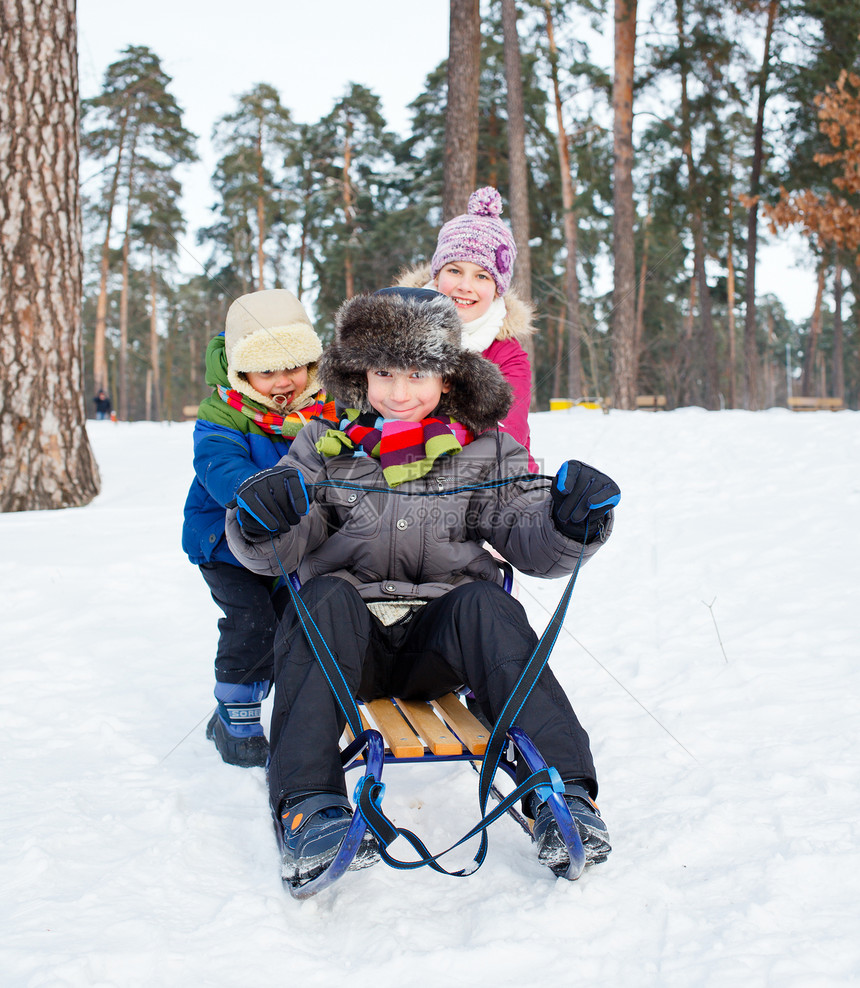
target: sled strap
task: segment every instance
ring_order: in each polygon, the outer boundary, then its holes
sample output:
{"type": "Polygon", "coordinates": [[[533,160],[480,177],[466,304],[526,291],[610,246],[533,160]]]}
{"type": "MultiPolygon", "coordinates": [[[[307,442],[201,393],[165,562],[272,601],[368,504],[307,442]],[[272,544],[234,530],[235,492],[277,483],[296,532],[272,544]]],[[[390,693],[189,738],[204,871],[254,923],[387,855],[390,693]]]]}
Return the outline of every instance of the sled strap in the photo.
{"type": "Polygon", "coordinates": [[[343,674],[324,637],[292,580],[284,571],[279,558],[278,563],[284,576],[292,601],[295,606],[302,628],[309,644],[329,684],[331,690],[354,736],[358,737],[364,729],[358,707],[343,674]]]}
{"type": "Polygon", "coordinates": [[[486,852],[486,830],[494,822],[533,790],[547,788],[552,791],[564,787],[555,769],[549,768],[534,773],[499,803],[459,840],[443,851],[433,856],[417,835],[405,828],[395,827],[380,807],[386,785],[367,775],[358,781],[353,795],[360,812],[379,842],[380,856],[391,867],[401,870],[412,870],[428,865],[435,871],[454,877],[467,877],[475,872],[483,863],[486,852]],[[482,836],[481,847],[472,864],[456,871],[448,871],[437,860],[478,834],[482,836]],[[399,860],[389,853],[388,846],[399,837],[403,837],[419,855],[419,859],[410,861],[399,860]]]}
{"type": "Polygon", "coordinates": [[[484,814],[494,779],[507,742],[507,732],[515,722],[549,658],[563,623],[581,565],[588,533],[587,522],[581,550],[570,578],[550,620],[522,672],[518,681],[497,718],[488,742],[481,769],[479,784],[479,811],[484,814]]]}

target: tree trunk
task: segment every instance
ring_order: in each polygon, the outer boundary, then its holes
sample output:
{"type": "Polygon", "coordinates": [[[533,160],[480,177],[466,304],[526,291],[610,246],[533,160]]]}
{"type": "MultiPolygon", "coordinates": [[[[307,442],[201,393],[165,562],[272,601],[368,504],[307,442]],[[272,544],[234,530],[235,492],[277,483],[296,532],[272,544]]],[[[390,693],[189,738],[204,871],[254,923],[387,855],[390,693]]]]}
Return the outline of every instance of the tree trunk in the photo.
{"type": "Polygon", "coordinates": [[[3,67],[3,153],[0,157],[0,343],[0,512],[72,507],[87,504],[99,491],[99,473],[86,435],[83,393],[81,304],[82,286],[81,220],[78,184],[78,87],[75,0],[46,4],[31,0],[0,0],[0,63],[3,67]]]}
{"type": "Polygon", "coordinates": [[[640,265],[635,314],[634,350],[637,367],[641,356],[644,339],[644,311],[650,241],[651,221],[650,195],[648,209],[644,221],[642,255],[640,265]]]}
{"type": "Polygon", "coordinates": [[[558,314],[556,328],[556,357],[553,369],[553,380],[552,397],[562,397],[561,392],[561,371],[563,355],[566,323],[566,309],[563,303],[558,314]]]}
{"type": "Polygon", "coordinates": [[[162,421],[160,392],[161,390],[159,359],[159,340],[157,330],[157,275],[155,263],[154,251],[151,247],[150,256],[150,347],[150,367],[152,379],[152,403],[151,414],[147,417],[155,421],[162,421]]]}
{"type": "Polygon", "coordinates": [[[515,0],[502,0],[502,19],[504,38],[505,71],[507,96],[509,175],[509,205],[513,235],[517,250],[517,255],[513,283],[520,297],[527,300],[531,299],[531,261],[530,257],[528,175],[525,141],[524,103],[522,81],[522,66],[517,25],[517,12],[515,0]]]}
{"type": "Polygon", "coordinates": [[[568,348],[567,395],[572,401],[583,397],[583,378],[581,354],[581,328],[579,288],[577,273],[578,232],[575,208],[575,197],[571,172],[568,140],[564,124],[558,77],[558,56],[554,39],[553,22],[549,0],[544,1],[556,117],[559,161],[562,196],[565,249],[565,296],[568,315],[568,348]]]}
{"type": "Polygon", "coordinates": [[[257,253],[258,275],[258,290],[264,290],[265,286],[264,281],[264,244],[266,236],[263,154],[263,124],[261,118],[257,137],[258,173],[257,177],[259,189],[257,200],[257,253]]]}
{"type": "MultiPolygon", "coordinates": [[[[728,333],[728,376],[727,401],[728,407],[733,409],[737,407],[736,367],[736,335],[735,312],[735,283],[733,221],[733,198],[731,188],[728,195],[728,236],[726,265],[727,269],[727,311],[728,333]]],[[[730,174],[734,174],[734,156],[732,153],[730,169],[730,174]]]]}
{"type": "Polygon", "coordinates": [[[346,236],[344,263],[345,287],[345,296],[348,300],[354,296],[354,278],[351,247],[353,212],[353,195],[350,172],[351,162],[351,127],[348,122],[345,140],[343,174],[343,196],[346,236]]]}
{"type": "Polygon", "coordinates": [[[820,336],[822,321],[822,305],[825,277],[825,262],[822,256],[819,267],[815,302],[810,327],[810,336],[804,359],[801,381],[801,395],[806,396],[812,395],[815,384],[815,370],[818,340],[820,336]]]}
{"type": "Polygon", "coordinates": [[[126,220],[122,248],[121,284],[119,320],[120,324],[120,335],[118,381],[119,406],[118,415],[120,420],[127,421],[129,416],[127,359],[128,355],[128,310],[129,288],[129,263],[131,228],[133,217],[133,190],[136,140],[133,140],[130,155],[127,188],[127,199],[126,220]]]}
{"type": "Polygon", "coordinates": [[[771,42],[779,0],[770,0],[769,6],[763,58],[760,72],[758,106],[754,137],[753,152],[750,182],[750,195],[752,202],[748,212],[747,231],[744,342],[744,385],[743,404],[745,408],[754,410],[758,407],[757,384],[758,352],[756,341],[756,287],[755,282],[757,259],[757,225],[758,199],[764,151],[764,114],[767,97],[767,83],[769,74],[771,42]]]}
{"type": "Polygon", "coordinates": [[[481,42],[479,0],[450,0],[449,51],[447,81],[448,89],[446,115],[443,191],[443,222],[465,212],[469,196],[476,186],[481,42]]]}
{"type": "Polygon", "coordinates": [[[613,167],[613,245],[614,267],[613,308],[611,332],[613,364],[613,404],[623,409],[634,409],[637,390],[638,363],[635,345],[635,279],[634,228],[635,214],[632,173],[633,163],[633,88],[636,30],[637,0],[616,0],[614,12],[615,24],[615,41],[613,99],[614,124],[613,129],[614,160],[613,167]]]}
{"type": "Polygon", "coordinates": [[[107,389],[106,331],[108,284],[110,260],[110,242],[113,212],[117,197],[123,157],[123,148],[125,137],[125,113],[123,115],[117,152],[117,159],[112,179],[108,201],[106,205],[107,212],[105,237],[102,246],[100,262],[100,279],[94,333],[94,352],[93,363],[94,389],[96,393],[101,389],[107,389]]]}
{"type": "MultiPolygon", "coordinates": [[[[688,174],[688,192],[690,223],[694,246],[694,272],[698,283],[699,305],[699,353],[702,359],[694,362],[695,385],[693,392],[704,407],[713,410],[719,408],[719,379],[710,293],[706,276],[706,256],[703,213],[700,204],[703,198],[700,193],[698,174],[692,147],[692,130],[690,106],[688,91],[688,64],[682,57],[680,65],[680,86],[682,147],[688,174]]],[[[676,20],[679,50],[683,52],[685,44],[683,0],[676,0],[676,20]]]]}
{"type": "Polygon", "coordinates": [[[165,416],[168,422],[174,421],[173,400],[173,368],[175,357],[175,322],[176,316],[175,305],[171,305],[169,311],[166,327],[167,335],[165,350],[164,401],[165,416]]]}
{"type": "MultiPolygon", "coordinates": [[[[513,285],[519,296],[526,301],[531,300],[531,269],[529,225],[528,173],[525,143],[525,126],[522,81],[522,65],[517,24],[516,0],[502,0],[502,14],[507,98],[509,175],[509,204],[513,236],[517,249],[517,257],[514,270],[513,285]]],[[[534,343],[529,336],[523,345],[530,362],[532,379],[530,410],[537,410],[535,378],[534,343]]]]}
{"type": "Polygon", "coordinates": [[[775,398],[775,367],[770,355],[773,351],[775,336],[773,314],[769,309],[766,316],[767,354],[762,367],[763,377],[763,408],[773,407],[776,403],[775,398]]]}
{"type": "Polygon", "coordinates": [[[842,281],[843,275],[842,263],[837,259],[835,265],[834,296],[833,348],[832,363],[832,379],[833,397],[845,399],[844,350],[842,307],[843,287],[842,281]]]}

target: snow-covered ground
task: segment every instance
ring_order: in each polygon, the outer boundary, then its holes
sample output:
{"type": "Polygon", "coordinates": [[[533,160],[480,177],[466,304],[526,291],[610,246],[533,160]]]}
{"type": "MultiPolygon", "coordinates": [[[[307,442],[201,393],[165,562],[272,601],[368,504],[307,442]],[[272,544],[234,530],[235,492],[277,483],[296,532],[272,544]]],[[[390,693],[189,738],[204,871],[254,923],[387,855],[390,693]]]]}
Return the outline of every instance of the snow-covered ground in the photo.
{"type": "MultiPolygon", "coordinates": [[[[527,839],[508,818],[493,825],[486,865],[467,881],[422,871],[401,874],[380,864],[301,904],[281,887],[262,771],[224,766],[203,730],[212,707],[212,662],[218,613],[198,573],[179,551],[181,510],[190,475],[191,425],[90,423],[104,492],[86,509],[0,515],[0,626],[2,630],[0,784],[0,979],[4,986],[112,986],[329,985],[429,988],[445,984],[653,986],[819,986],[860,984],[860,594],[860,414],[720,412],[687,409],[668,413],[547,412],[533,417],[533,448],[551,473],[568,456],[596,464],[618,480],[623,492],[613,539],[582,573],[551,663],[592,736],[614,853],[575,884],[556,880],[537,863],[527,839]]],[[[439,851],[476,822],[476,775],[462,765],[388,768],[385,807],[439,851]]],[[[519,595],[541,631],[564,583],[523,580],[519,595]]]]}

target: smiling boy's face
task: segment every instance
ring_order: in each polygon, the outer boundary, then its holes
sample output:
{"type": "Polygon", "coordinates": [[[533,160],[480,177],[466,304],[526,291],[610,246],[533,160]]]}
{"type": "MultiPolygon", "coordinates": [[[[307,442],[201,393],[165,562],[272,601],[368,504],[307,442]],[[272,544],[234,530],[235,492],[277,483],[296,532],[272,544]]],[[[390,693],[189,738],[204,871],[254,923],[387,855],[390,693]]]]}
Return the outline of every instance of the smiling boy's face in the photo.
{"type": "Polygon", "coordinates": [[[306,389],[308,384],[308,366],[302,366],[274,371],[246,372],[245,377],[252,388],[283,406],[289,405],[292,400],[306,389]]]}
{"type": "Polygon", "coordinates": [[[450,385],[441,376],[413,369],[405,370],[367,370],[368,402],[384,418],[418,422],[430,415],[437,407],[442,395],[450,392],[450,385]]]}

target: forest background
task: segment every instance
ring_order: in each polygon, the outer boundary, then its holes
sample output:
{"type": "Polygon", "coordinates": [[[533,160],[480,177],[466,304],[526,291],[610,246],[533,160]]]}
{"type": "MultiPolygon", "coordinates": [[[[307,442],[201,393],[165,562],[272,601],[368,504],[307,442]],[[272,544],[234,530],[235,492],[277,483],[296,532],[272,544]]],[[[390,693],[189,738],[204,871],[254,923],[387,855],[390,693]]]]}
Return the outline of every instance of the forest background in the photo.
{"type": "MultiPolygon", "coordinates": [[[[860,394],[860,352],[856,220],[859,2],[655,0],[638,6],[634,93],[633,162],[637,392],[666,394],[669,405],[760,408],[784,403],[790,393],[838,396],[855,408],[860,394]],[[756,294],[753,278],[761,240],[769,226],[799,232],[815,289],[807,318],[791,319],[779,292],[756,294]]],[[[82,136],[85,249],[84,345],[86,385],[92,395],[102,371],[121,418],[175,419],[204,396],[203,352],[234,296],[263,287],[289,287],[305,301],[325,339],[338,304],[348,295],[390,284],[400,268],[429,258],[442,217],[447,63],[434,66],[394,129],[379,96],[359,80],[349,82],[317,120],[300,121],[274,67],[246,85],[212,122],[211,153],[204,134],[193,134],[157,51],[132,43],[115,58],[83,106],[82,136]],[[211,161],[208,218],[189,214],[182,179],[198,154],[211,161]]],[[[622,4],[518,1],[518,23],[527,168],[531,267],[529,290],[537,312],[533,359],[536,409],[548,408],[551,397],[611,396],[613,292],[613,20],[622,4]]],[[[494,184],[509,203],[509,116],[501,0],[484,0],[482,11],[477,185],[494,184]]],[[[384,32],[423,57],[421,31],[368,19],[367,30],[384,32]]],[[[330,57],[325,34],[290,37],[284,53],[306,44],[324,65],[330,57]]],[[[437,13],[446,34],[447,3],[437,13]]]]}

